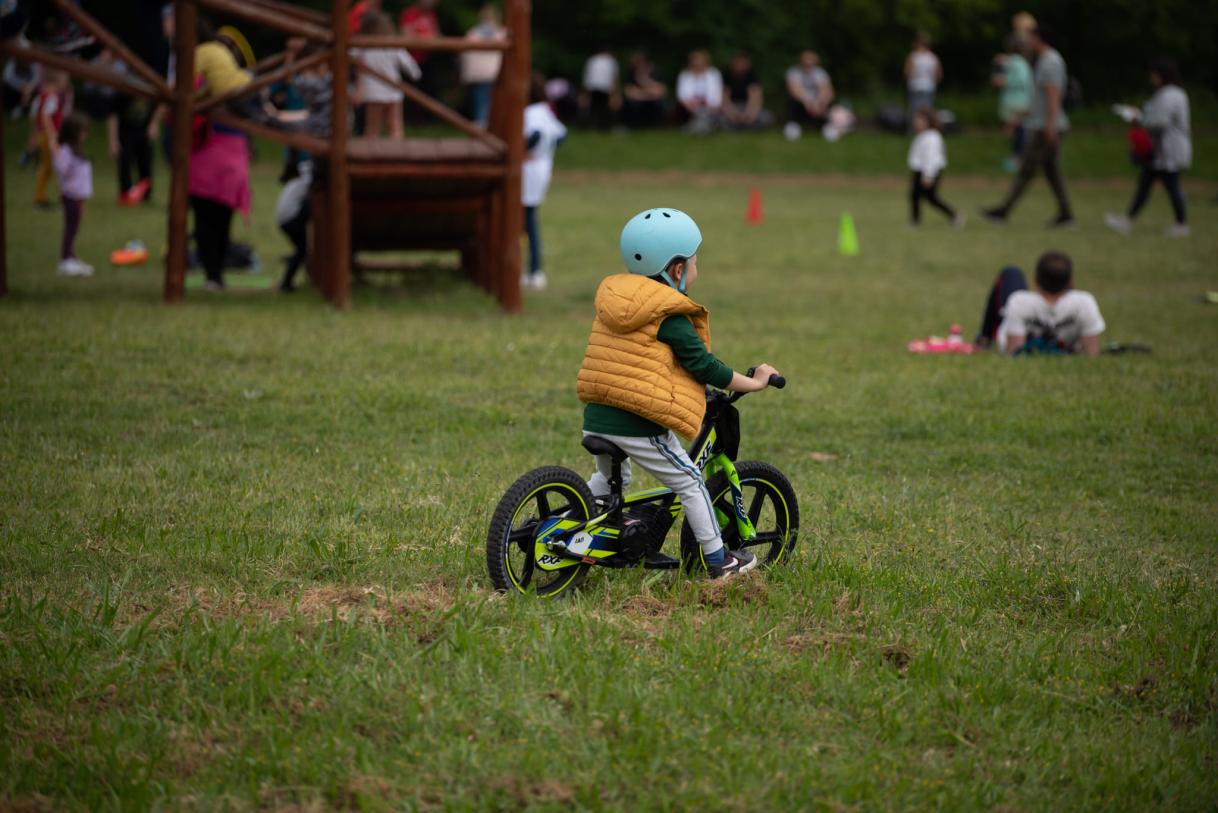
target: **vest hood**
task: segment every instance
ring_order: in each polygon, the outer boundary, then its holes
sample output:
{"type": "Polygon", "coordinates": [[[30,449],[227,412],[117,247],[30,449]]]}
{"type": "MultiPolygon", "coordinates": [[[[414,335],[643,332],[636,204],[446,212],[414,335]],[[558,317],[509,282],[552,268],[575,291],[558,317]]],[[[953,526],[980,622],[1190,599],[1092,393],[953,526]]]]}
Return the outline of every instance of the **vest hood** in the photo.
{"type": "Polygon", "coordinates": [[[657,313],[692,312],[701,309],[683,294],[665,284],[635,274],[619,274],[606,277],[599,286],[595,299],[596,314],[603,324],[614,333],[625,334],[638,330],[656,318],[657,313]]]}

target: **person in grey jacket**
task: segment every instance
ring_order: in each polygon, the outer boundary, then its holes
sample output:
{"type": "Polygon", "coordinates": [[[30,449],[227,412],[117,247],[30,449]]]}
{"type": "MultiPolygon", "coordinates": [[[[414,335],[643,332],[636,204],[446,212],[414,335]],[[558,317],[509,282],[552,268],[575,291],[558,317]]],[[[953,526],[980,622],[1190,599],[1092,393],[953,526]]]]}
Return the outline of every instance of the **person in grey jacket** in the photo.
{"type": "Polygon", "coordinates": [[[1115,231],[1126,235],[1132,228],[1134,220],[1148,199],[1152,184],[1158,178],[1168,192],[1176,222],[1166,230],[1170,237],[1184,237],[1190,234],[1185,200],[1180,185],[1180,173],[1191,166],[1192,152],[1189,99],[1181,84],[1178,68],[1172,60],[1158,59],[1151,65],[1150,80],[1156,90],[1145,105],[1141,115],[1141,123],[1149,133],[1154,146],[1153,153],[1142,167],[1133,199],[1125,215],[1106,213],[1104,222],[1115,231]]]}

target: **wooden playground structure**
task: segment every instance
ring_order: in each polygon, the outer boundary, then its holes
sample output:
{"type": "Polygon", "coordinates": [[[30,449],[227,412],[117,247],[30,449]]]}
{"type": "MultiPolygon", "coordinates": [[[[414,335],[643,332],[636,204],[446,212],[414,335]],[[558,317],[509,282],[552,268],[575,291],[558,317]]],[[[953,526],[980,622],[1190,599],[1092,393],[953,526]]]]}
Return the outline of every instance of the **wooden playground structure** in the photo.
{"type": "MultiPolygon", "coordinates": [[[[349,306],[352,262],[356,251],[444,250],[460,252],[462,272],[496,298],[508,313],[521,308],[521,166],[524,155],[523,116],[530,78],[530,0],[504,0],[505,40],[478,40],[469,38],[349,35],[349,0],[332,0],[330,14],[275,0],[176,0],[174,52],[178,66],[193,65],[199,9],[309,41],[318,52],[292,64],[286,50],[263,59],[250,68],[254,80],[230,95],[197,100],[191,70],[178,70],[174,87],[72,0],[50,0],[59,10],[122,60],[131,73],[125,74],[41,47],[10,40],[0,43],[0,52],[68,72],[71,76],[172,106],[172,166],[163,300],[174,304],[184,297],[187,256],[188,173],[192,118],[203,114],[216,122],[308,152],[315,162],[308,269],[325,298],[339,308],[349,306]],[[484,129],[406,82],[380,74],[351,55],[351,48],[400,47],[415,51],[500,50],[505,54],[492,97],[490,122],[484,129]],[[226,103],[254,95],[302,68],[327,62],[335,78],[328,138],[260,123],[232,114],[226,103]],[[351,137],[347,131],[351,108],[346,77],[361,71],[398,86],[408,100],[459,131],[462,137],[391,140],[351,137]]],[[[0,297],[7,292],[4,202],[0,197],[0,297]]],[[[3,130],[0,122],[0,190],[4,187],[3,130]]]]}

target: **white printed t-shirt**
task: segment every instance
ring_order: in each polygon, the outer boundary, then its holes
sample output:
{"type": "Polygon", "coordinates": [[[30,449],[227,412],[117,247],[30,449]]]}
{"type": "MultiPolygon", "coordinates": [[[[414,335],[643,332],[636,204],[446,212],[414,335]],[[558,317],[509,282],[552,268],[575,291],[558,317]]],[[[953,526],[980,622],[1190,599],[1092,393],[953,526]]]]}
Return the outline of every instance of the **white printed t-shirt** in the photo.
{"type": "Polygon", "coordinates": [[[527,142],[535,132],[539,137],[538,141],[528,152],[523,164],[522,181],[522,204],[527,207],[539,206],[544,201],[552,175],[554,154],[560,142],[567,134],[566,128],[557,118],[547,103],[539,102],[528,105],[524,111],[524,135],[527,142]]]}
{"type": "Polygon", "coordinates": [[[1011,294],[1003,311],[1003,318],[996,335],[997,346],[1005,351],[1007,337],[1012,335],[1030,338],[1052,337],[1065,349],[1071,352],[1078,350],[1082,338],[1097,336],[1105,330],[1106,326],[1094,296],[1089,292],[1074,290],[1067,291],[1052,305],[1037,291],[1021,290],[1011,294]]]}

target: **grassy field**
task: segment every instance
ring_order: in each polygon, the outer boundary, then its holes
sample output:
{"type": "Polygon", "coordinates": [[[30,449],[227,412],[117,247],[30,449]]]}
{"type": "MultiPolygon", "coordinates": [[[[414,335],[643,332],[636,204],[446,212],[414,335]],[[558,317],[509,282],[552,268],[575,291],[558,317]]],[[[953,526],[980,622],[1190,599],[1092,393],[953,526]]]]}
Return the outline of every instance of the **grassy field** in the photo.
{"type": "MultiPolygon", "coordinates": [[[[1040,183],[1004,229],[973,223],[958,233],[933,216],[920,232],[905,227],[904,179],[619,174],[560,172],[542,216],[551,289],[528,295],[524,315],[503,317],[486,296],[438,271],[360,288],[350,313],[324,308],[313,293],[192,293],[180,308],[159,305],[159,268],[103,268],[104,254],[134,236],[161,248],[164,210],[116,211],[109,172],[98,169],[98,198],[87,213],[80,253],[100,266],[92,280],[54,276],[60,215],[31,210],[31,174],[8,166],[10,293],[0,313],[0,809],[133,809],[776,810],[780,809],[1213,810],[1218,793],[1218,309],[1198,300],[1217,285],[1218,215],[1212,187],[1192,182],[1194,237],[1171,242],[1161,189],[1134,236],[1119,239],[1098,225],[1131,191],[1122,182],[1076,182],[1079,232],[1046,233],[1051,198],[1040,183]],[[712,308],[716,351],[737,369],[765,359],[788,375],[790,387],[744,400],[742,457],[770,461],[789,475],[801,499],[801,542],[790,565],[719,588],[684,577],[628,572],[596,573],[573,600],[549,604],[491,593],[483,562],[486,525],[498,497],[521,472],[547,463],[588,470],[574,388],[598,278],[617,269],[616,232],[631,213],[657,203],[691,211],[706,233],[694,296],[712,308]],[[1073,253],[1079,285],[1097,294],[1113,340],[1150,342],[1153,355],[1098,358],[910,357],[903,344],[959,321],[974,331],[987,285],[1003,263],[1029,265],[1050,246],[1073,253]],[[839,214],[848,209],[858,223],[862,255],[843,259],[834,252],[839,214]],[[765,224],[742,223],[752,183],[764,192],[765,224]]],[[[255,243],[268,267],[287,248],[269,221],[276,166],[258,165],[255,221],[236,235],[255,243]]],[[[969,211],[1002,195],[1001,177],[952,179],[943,194],[969,211]]]]}

